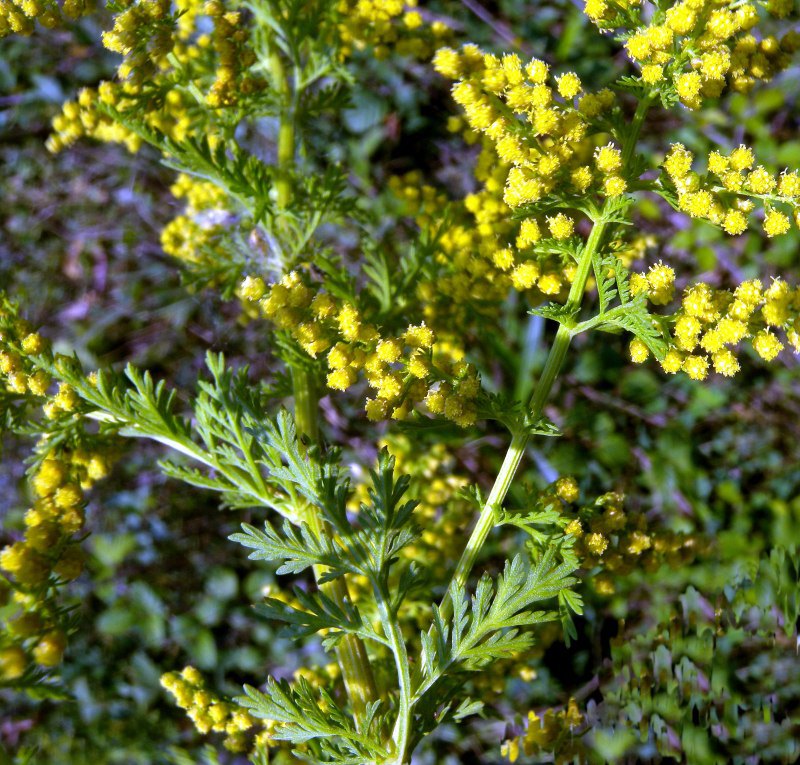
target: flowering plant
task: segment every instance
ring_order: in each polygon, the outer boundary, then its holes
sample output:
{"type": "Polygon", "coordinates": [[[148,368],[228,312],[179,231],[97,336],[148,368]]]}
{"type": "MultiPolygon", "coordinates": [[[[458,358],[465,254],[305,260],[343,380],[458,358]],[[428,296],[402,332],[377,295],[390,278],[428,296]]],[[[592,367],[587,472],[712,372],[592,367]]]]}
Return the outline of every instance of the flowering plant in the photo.
{"type": "MultiPolygon", "coordinates": [[[[800,289],[783,279],[752,278],[725,287],[689,280],[676,302],[676,269],[663,261],[637,268],[637,255],[647,246],[635,225],[642,200],[653,199],[737,238],[756,225],[768,239],[785,235],[800,218],[800,176],[795,169],[769,170],[748,146],[717,147],[700,160],[680,142],[653,148],[646,130],[655,113],[687,122],[708,103],[751,90],[790,66],[800,35],[783,27],[795,9],[785,2],[586,2],[585,16],[623,48],[631,62],[627,74],[593,90],[572,70],[555,74],[544,60],[462,44],[441,15],[398,2],[322,0],[178,1],[108,2],[113,22],[102,43],[122,58],[116,79],[80,92],[54,120],[48,148],[61,152],[83,137],[152,149],[178,174],[171,191],[186,207],[162,231],[163,250],[180,262],[188,287],[239,302],[244,320],[262,323],[275,361],[269,383],[209,352],[194,393],[179,393],[138,368],[88,370],[78,357],[56,352],[8,295],[0,305],[0,421],[6,429],[37,438],[29,470],[33,499],[22,536],[0,552],[4,629],[0,642],[0,677],[5,686],[32,693],[58,693],[57,673],[76,623],[60,591],[81,574],[86,492],[108,474],[126,439],[151,439],[170,451],[160,467],[169,477],[218,494],[222,504],[253,519],[229,538],[301,586],[270,593],[255,610],[302,642],[316,635],[336,662],[288,680],[254,678],[235,699],[221,698],[194,667],[166,673],[161,681],[202,733],[221,732],[226,748],[265,763],[278,750],[311,762],[404,763],[434,732],[490,708],[489,666],[518,662],[542,645],[578,639],[575,617],[585,609],[579,583],[591,572],[602,595],[632,570],[687,563],[706,550],[706,539],[653,527],[612,491],[587,504],[569,475],[510,492],[531,440],[561,435],[545,408],[575,338],[588,333],[625,334],[635,365],[653,357],[667,375],[734,376],[745,346],[769,363],[788,346],[800,353],[800,289]],[[458,111],[447,127],[476,148],[476,191],[455,200],[414,172],[386,180],[386,219],[339,160],[332,135],[358,87],[355,63],[365,50],[378,60],[393,56],[428,61],[449,82],[458,111]],[[555,329],[549,352],[529,397],[498,388],[491,379],[492,356],[502,342],[501,311],[510,301],[555,329]],[[425,471],[438,471],[447,457],[436,451],[484,433],[489,420],[508,431],[508,448],[487,494],[467,475],[452,475],[438,498],[425,495],[425,471]],[[319,412],[325,388],[337,399],[363,401],[352,429],[377,442],[377,422],[389,422],[376,462],[352,467],[350,443],[333,443],[319,412]],[[491,532],[517,541],[500,565],[476,577],[474,571],[491,532]],[[388,218],[397,239],[380,231],[388,218]],[[423,470],[417,450],[433,461],[423,470]]],[[[608,756],[591,736],[593,714],[571,700],[503,736],[508,757],[552,751],[558,761],[608,756]]],[[[92,11],[89,6],[5,2],[0,32],[28,33],[92,11]]],[[[768,573],[778,594],[797,573],[789,558],[776,556],[768,573]]],[[[782,625],[790,624],[797,595],[784,602],[782,625]]],[[[622,719],[622,691],[604,713],[622,719]]],[[[674,742],[666,735],[658,750],[668,755],[674,742]]]]}

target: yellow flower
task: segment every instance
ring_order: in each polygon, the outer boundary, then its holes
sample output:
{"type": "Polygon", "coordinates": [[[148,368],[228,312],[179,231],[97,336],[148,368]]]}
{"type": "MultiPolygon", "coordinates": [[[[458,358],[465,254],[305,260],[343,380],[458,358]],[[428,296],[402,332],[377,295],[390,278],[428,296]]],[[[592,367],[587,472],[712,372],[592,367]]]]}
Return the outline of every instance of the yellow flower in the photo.
{"type": "Polygon", "coordinates": [[[647,360],[649,353],[647,346],[642,341],[635,337],[630,343],[629,348],[631,359],[634,363],[639,364],[647,360]]]}
{"type": "Polygon", "coordinates": [[[595,150],[594,158],[596,167],[603,173],[608,174],[614,173],[620,169],[622,165],[622,158],[620,150],[610,143],[595,150]]]}
{"type": "Polygon", "coordinates": [[[581,82],[577,74],[570,72],[556,79],[557,87],[560,96],[568,100],[574,99],[582,89],[581,82]]]}
{"type": "Polygon", "coordinates": [[[608,546],[608,540],[604,535],[595,532],[588,535],[585,539],[586,546],[590,553],[595,556],[600,556],[604,553],[608,546]]]}
{"type": "Polygon", "coordinates": [[[731,168],[736,171],[742,171],[751,168],[754,163],[754,155],[751,149],[743,145],[741,145],[731,153],[730,160],[731,168]]]}
{"type": "Polygon", "coordinates": [[[441,74],[451,80],[458,80],[463,74],[461,57],[458,52],[450,48],[441,48],[436,53],[433,60],[434,69],[441,74]]]}
{"type": "Polygon", "coordinates": [[[757,354],[763,359],[767,361],[772,361],[783,349],[783,344],[779,341],[777,337],[767,330],[762,330],[755,335],[752,342],[753,347],[757,354]]]}
{"type": "Polygon", "coordinates": [[[543,61],[534,58],[526,67],[525,70],[531,82],[537,84],[541,84],[545,82],[549,71],[549,66],[543,61]]]}
{"type": "Polygon", "coordinates": [[[693,158],[694,155],[681,144],[672,144],[668,153],[663,163],[664,168],[670,177],[675,180],[685,177],[691,169],[693,158]]]}
{"type": "Polygon", "coordinates": [[[349,368],[342,368],[333,370],[327,377],[327,386],[335,390],[344,391],[356,381],[356,372],[349,368]]]}
{"type": "Polygon", "coordinates": [[[27,657],[23,649],[15,646],[0,649],[0,679],[8,681],[12,681],[22,676],[27,666],[27,657]]]}
{"type": "Polygon", "coordinates": [[[433,346],[435,339],[434,331],[424,324],[415,326],[411,325],[405,330],[404,339],[407,345],[413,348],[429,348],[433,346]]]}
{"type": "Polygon", "coordinates": [[[738,210],[728,210],[726,213],[722,223],[722,227],[725,232],[734,236],[742,234],[747,228],[747,219],[745,215],[738,210]]]}
{"type": "Polygon", "coordinates": [[[759,166],[749,173],[746,180],[750,190],[754,193],[759,194],[768,194],[776,187],[776,179],[763,166],[759,166]]]}
{"type": "Polygon", "coordinates": [[[685,73],[679,76],[676,81],[676,90],[682,102],[691,108],[698,108],[700,104],[699,101],[699,95],[702,84],[702,79],[700,74],[696,72],[685,73]]]}
{"type": "Polygon", "coordinates": [[[800,196],[800,175],[796,172],[783,172],[778,179],[778,193],[782,196],[792,198],[800,196]]]}
{"type": "Polygon", "coordinates": [[[513,271],[511,275],[512,283],[515,289],[522,291],[531,288],[535,285],[540,273],[537,264],[531,261],[528,261],[517,266],[513,271]]]}
{"type": "Polygon", "coordinates": [[[611,175],[604,180],[603,188],[605,195],[612,198],[620,196],[627,190],[627,183],[621,176],[611,175]]]}
{"type": "Polygon", "coordinates": [[[379,359],[387,363],[392,363],[398,361],[401,355],[402,349],[402,345],[396,340],[391,339],[387,340],[381,340],[378,344],[376,350],[379,359]]]}
{"type": "Polygon", "coordinates": [[[547,218],[547,222],[552,236],[556,239],[563,240],[572,236],[574,229],[574,221],[568,216],[559,212],[556,216],[547,218]]]}
{"type": "Polygon", "coordinates": [[[649,64],[642,67],[641,72],[642,79],[645,83],[653,85],[663,80],[664,79],[663,68],[660,64],[649,64]]]}
{"type": "Polygon", "coordinates": [[[517,248],[525,248],[535,243],[541,239],[541,233],[537,220],[528,218],[522,221],[516,243],[517,248]]]}
{"type": "Polygon", "coordinates": [[[705,357],[696,355],[688,355],[683,362],[683,369],[691,379],[700,381],[706,379],[708,372],[708,362],[705,357]]]}
{"type": "Polygon", "coordinates": [[[773,208],[767,211],[764,221],[764,231],[769,238],[784,234],[790,230],[790,220],[788,216],[773,208]]]}
{"type": "Polygon", "coordinates": [[[575,479],[567,476],[557,479],[555,488],[557,496],[566,502],[571,503],[576,502],[579,496],[579,490],[578,485],[575,479]]]}
{"type": "Polygon", "coordinates": [[[683,356],[675,349],[668,351],[661,363],[662,369],[669,374],[676,374],[682,368],[683,360],[683,356]]]}
{"type": "Polygon", "coordinates": [[[240,287],[240,293],[243,298],[250,301],[257,301],[262,299],[266,293],[266,285],[261,277],[255,277],[247,276],[242,283],[240,287]]]}
{"type": "Polygon", "coordinates": [[[733,376],[739,371],[740,367],[738,361],[730,349],[722,349],[714,354],[712,358],[715,371],[724,376],[733,376]]]}
{"type": "Polygon", "coordinates": [[[52,631],[41,638],[35,646],[33,650],[33,657],[36,662],[42,666],[48,667],[52,667],[61,663],[66,646],[66,639],[63,633],[59,631],[52,631]]]}

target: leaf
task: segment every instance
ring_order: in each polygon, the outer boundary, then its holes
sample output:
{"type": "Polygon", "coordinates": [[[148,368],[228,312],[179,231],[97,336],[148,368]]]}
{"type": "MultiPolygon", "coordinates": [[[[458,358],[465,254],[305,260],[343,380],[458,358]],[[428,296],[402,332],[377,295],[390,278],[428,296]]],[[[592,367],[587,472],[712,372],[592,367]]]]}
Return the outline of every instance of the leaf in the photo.
{"type": "Polygon", "coordinates": [[[371,626],[364,623],[357,608],[348,601],[339,604],[321,591],[310,593],[298,588],[294,588],[294,597],[300,607],[279,600],[268,598],[262,603],[255,606],[256,612],[265,618],[286,623],[292,636],[296,638],[304,638],[323,630],[329,631],[322,642],[327,651],[334,647],[344,634],[353,634],[385,644],[385,639],[376,633],[371,626]]]}
{"type": "Polygon", "coordinates": [[[358,568],[347,560],[342,550],[330,539],[325,536],[318,538],[305,523],[298,529],[285,520],[283,527],[283,536],[279,535],[269,522],[265,522],[263,532],[246,523],[242,524],[243,533],[230,534],[229,539],[253,550],[248,557],[252,560],[264,560],[281,563],[276,574],[294,574],[299,573],[313,566],[323,566],[328,568],[320,577],[319,582],[328,581],[343,575],[348,572],[358,572],[358,568]]]}
{"type": "Polygon", "coordinates": [[[576,581],[570,574],[576,569],[573,564],[556,562],[557,545],[551,545],[539,561],[531,567],[520,554],[506,563],[502,574],[494,580],[486,574],[481,578],[471,599],[467,598],[464,588],[454,581],[449,592],[454,614],[447,621],[438,608],[434,608],[432,630],[422,634],[422,654],[423,680],[415,692],[416,699],[421,699],[446,676],[463,671],[477,671],[497,659],[511,656],[528,648],[534,639],[530,632],[522,632],[520,628],[556,619],[557,615],[553,611],[532,610],[534,604],[550,600],[571,587],[576,581]]]}
{"type": "MultiPolygon", "coordinates": [[[[326,756],[325,761],[358,763],[360,757],[367,761],[382,761],[389,753],[368,727],[367,733],[360,733],[354,726],[353,717],[338,706],[332,696],[324,689],[314,690],[305,678],[301,677],[293,688],[286,682],[269,678],[264,693],[248,685],[244,686],[245,696],[235,699],[238,704],[248,710],[254,717],[273,721],[277,724],[272,736],[277,740],[285,740],[296,744],[319,740],[321,750],[326,756]]],[[[376,720],[377,706],[373,705],[369,712],[370,723],[376,720]]]]}
{"type": "Polygon", "coordinates": [[[322,506],[326,508],[326,517],[334,526],[341,539],[341,544],[354,568],[372,580],[384,580],[401,549],[418,538],[420,531],[411,517],[417,504],[415,500],[401,501],[408,489],[411,478],[404,475],[395,480],[394,471],[395,459],[384,448],[379,454],[377,467],[370,471],[372,487],[369,491],[370,503],[362,503],[358,516],[360,527],[351,526],[346,513],[346,495],[336,483],[336,476],[332,473],[323,480],[324,492],[327,498],[322,506]]]}
{"type": "Polygon", "coordinates": [[[609,312],[605,317],[599,329],[606,329],[610,326],[628,331],[643,342],[654,356],[659,360],[663,359],[668,349],[668,345],[663,332],[645,306],[643,300],[638,300],[634,303],[627,304],[622,311],[609,312]]]}
{"type": "Polygon", "coordinates": [[[570,324],[576,315],[576,310],[567,307],[567,306],[555,303],[549,303],[530,310],[529,313],[535,315],[558,322],[560,324],[570,324]]]}

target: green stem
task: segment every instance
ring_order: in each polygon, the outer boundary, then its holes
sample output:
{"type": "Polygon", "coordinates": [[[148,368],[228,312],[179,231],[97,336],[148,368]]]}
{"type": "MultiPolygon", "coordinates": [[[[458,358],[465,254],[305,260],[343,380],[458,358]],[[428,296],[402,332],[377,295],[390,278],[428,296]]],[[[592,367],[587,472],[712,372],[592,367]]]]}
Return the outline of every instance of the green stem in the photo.
{"type": "Polygon", "coordinates": [[[392,613],[388,604],[390,599],[385,587],[377,582],[373,586],[379,614],[382,621],[384,633],[388,641],[394,656],[398,682],[399,695],[398,700],[398,711],[392,738],[395,746],[394,761],[397,765],[404,765],[407,761],[409,754],[411,711],[411,679],[409,662],[404,639],[396,614],[392,613]]]}
{"type": "Polygon", "coordinates": [[[632,120],[630,130],[626,138],[625,144],[623,148],[622,167],[627,169],[632,158],[637,145],[639,136],[646,116],[655,98],[654,94],[649,94],[639,101],[636,111],[632,120]]]}
{"type": "Polygon", "coordinates": [[[297,365],[291,367],[291,372],[293,388],[295,422],[298,434],[306,438],[310,443],[315,444],[319,441],[318,410],[318,397],[317,386],[312,371],[304,366],[297,365]]]}
{"type": "MultiPolygon", "coordinates": [[[[525,431],[514,435],[496,479],[475,526],[454,572],[450,587],[454,582],[459,588],[465,585],[470,572],[487,537],[494,525],[494,516],[503,503],[523,456],[530,436],[525,431]]],[[[560,324],[541,376],[532,396],[529,408],[533,422],[540,418],[545,404],[563,364],[573,335],[566,325],[560,324]]],[[[566,305],[575,309],[579,306],[590,272],[593,254],[598,246],[606,224],[602,222],[596,222],[581,256],[576,277],[572,285],[566,305]]],[[[441,605],[442,614],[445,618],[451,614],[452,605],[449,586],[441,605]]]]}
{"type": "Polygon", "coordinates": [[[269,63],[273,84],[280,98],[279,127],[277,143],[277,169],[275,185],[277,193],[277,204],[279,208],[284,209],[288,206],[291,200],[291,173],[294,165],[295,155],[295,131],[292,89],[279,52],[275,50],[270,56],[269,63]]]}
{"type": "MultiPolygon", "coordinates": [[[[489,533],[493,527],[495,512],[501,507],[518,468],[530,437],[527,433],[519,433],[514,435],[497,477],[455,570],[451,583],[443,599],[441,606],[442,615],[446,618],[452,611],[450,592],[453,583],[463,587],[489,533]]],[[[544,406],[561,369],[573,336],[577,333],[574,327],[560,324],[541,376],[532,396],[529,406],[531,417],[534,422],[541,417],[544,406]]],[[[589,237],[580,254],[577,271],[571,287],[565,307],[568,313],[576,314],[580,308],[595,255],[599,248],[608,223],[605,217],[605,211],[601,210],[595,221],[589,237]]],[[[644,120],[653,100],[653,96],[647,96],[639,102],[623,147],[623,167],[627,168],[633,156],[644,120]]]]}
{"type": "MultiPolygon", "coordinates": [[[[359,636],[347,635],[338,644],[336,652],[346,690],[357,720],[363,719],[367,704],[379,697],[365,645],[359,636]]],[[[306,367],[297,365],[291,368],[295,409],[295,418],[298,434],[304,437],[312,444],[319,441],[318,413],[318,393],[312,371],[306,367]]],[[[351,600],[345,579],[341,577],[320,586],[320,590],[330,597],[341,607],[351,600]]],[[[305,519],[310,529],[318,536],[330,533],[318,514],[310,507],[305,519]]],[[[322,572],[315,566],[315,574],[318,580],[322,572]]]]}
{"type": "MultiPolygon", "coordinates": [[[[277,204],[280,209],[286,209],[291,203],[291,174],[294,167],[296,146],[295,121],[295,96],[279,52],[276,48],[270,55],[269,64],[274,86],[280,95],[279,130],[277,144],[277,171],[276,176],[277,204]]],[[[363,720],[368,703],[379,697],[365,645],[359,636],[347,635],[338,644],[336,652],[346,690],[357,721],[363,720]]],[[[292,377],[297,431],[311,443],[319,442],[318,409],[318,391],[312,372],[306,367],[294,364],[291,369],[292,377]]],[[[320,590],[330,597],[341,607],[351,600],[345,579],[339,578],[320,586],[320,590]]],[[[319,536],[331,533],[317,513],[310,509],[305,519],[312,531],[319,536]]],[[[315,568],[315,574],[318,580],[321,572],[315,568]]]]}

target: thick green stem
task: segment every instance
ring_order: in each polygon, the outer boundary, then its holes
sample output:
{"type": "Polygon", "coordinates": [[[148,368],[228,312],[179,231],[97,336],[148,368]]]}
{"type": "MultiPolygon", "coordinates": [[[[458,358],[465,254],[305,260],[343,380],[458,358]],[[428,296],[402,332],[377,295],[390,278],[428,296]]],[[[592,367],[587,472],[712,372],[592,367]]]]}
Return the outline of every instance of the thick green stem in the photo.
{"type": "MultiPolygon", "coordinates": [[[[277,205],[280,209],[285,209],[290,205],[292,196],[291,175],[294,167],[296,147],[295,118],[295,96],[280,54],[277,49],[272,52],[269,61],[273,85],[280,96],[279,129],[277,143],[276,183],[277,205]]],[[[367,704],[379,697],[365,645],[359,637],[349,634],[339,642],[336,652],[346,690],[357,721],[363,719],[367,704]]],[[[311,443],[319,442],[318,410],[319,398],[315,380],[310,370],[300,365],[293,365],[291,369],[292,376],[297,432],[311,443]]],[[[351,600],[344,578],[338,578],[319,587],[322,591],[341,607],[351,600]]],[[[310,508],[304,517],[311,530],[319,536],[330,533],[314,508],[310,508]]],[[[322,572],[315,568],[315,574],[318,580],[322,572]]]]}
{"type": "MultiPolygon", "coordinates": [[[[339,643],[337,650],[337,657],[342,673],[343,680],[357,720],[363,719],[367,704],[379,697],[365,645],[359,637],[347,634],[339,643]]],[[[316,384],[310,369],[298,365],[291,367],[295,409],[295,418],[298,434],[304,437],[311,443],[316,443],[319,439],[318,416],[318,397],[316,384]]],[[[344,578],[338,578],[320,586],[320,590],[333,599],[340,607],[351,600],[344,578]]],[[[305,519],[311,530],[318,535],[329,533],[322,520],[312,507],[308,510],[305,519]]],[[[322,572],[315,567],[315,574],[318,580],[322,572]]]]}
{"type": "Polygon", "coordinates": [[[299,365],[291,367],[293,389],[295,422],[298,434],[307,439],[309,443],[316,444],[319,440],[318,411],[318,395],[316,382],[310,369],[299,365]]]}
{"type": "Polygon", "coordinates": [[[277,49],[269,58],[270,71],[274,86],[280,97],[279,128],[277,142],[277,161],[275,186],[277,194],[277,204],[279,208],[284,209],[288,206],[291,200],[291,173],[294,166],[296,146],[292,87],[286,74],[284,64],[277,49]]]}

